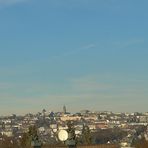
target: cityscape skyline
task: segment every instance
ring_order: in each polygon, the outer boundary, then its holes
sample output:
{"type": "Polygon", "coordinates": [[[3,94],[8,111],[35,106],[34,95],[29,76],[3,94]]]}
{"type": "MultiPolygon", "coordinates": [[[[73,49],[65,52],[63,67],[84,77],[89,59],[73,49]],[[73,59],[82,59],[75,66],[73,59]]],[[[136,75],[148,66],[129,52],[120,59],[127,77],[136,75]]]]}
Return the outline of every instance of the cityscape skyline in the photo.
{"type": "Polygon", "coordinates": [[[106,110],[118,112],[147,112],[148,98],[148,69],[147,65],[148,61],[148,41],[148,19],[148,13],[147,6],[148,2],[144,0],[141,2],[138,0],[131,1],[113,0],[71,0],[70,2],[67,0],[45,0],[42,2],[39,0],[0,0],[0,115],[14,113],[18,113],[22,114],[30,112],[34,112],[44,109],[42,108],[60,111],[64,103],[70,112],[75,112],[83,109],[98,110],[106,110]]]}

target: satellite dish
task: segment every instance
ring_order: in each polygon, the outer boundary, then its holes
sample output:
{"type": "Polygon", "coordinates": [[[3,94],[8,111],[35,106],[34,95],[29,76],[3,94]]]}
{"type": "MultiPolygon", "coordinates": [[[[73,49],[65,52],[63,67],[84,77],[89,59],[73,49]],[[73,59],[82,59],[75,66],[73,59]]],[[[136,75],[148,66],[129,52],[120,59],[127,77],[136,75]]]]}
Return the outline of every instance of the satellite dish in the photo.
{"type": "Polygon", "coordinates": [[[66,141],[68,138],[68,132],[65,130],[60,130],[58,134],[58,137],[60,141],[66,141]]]}

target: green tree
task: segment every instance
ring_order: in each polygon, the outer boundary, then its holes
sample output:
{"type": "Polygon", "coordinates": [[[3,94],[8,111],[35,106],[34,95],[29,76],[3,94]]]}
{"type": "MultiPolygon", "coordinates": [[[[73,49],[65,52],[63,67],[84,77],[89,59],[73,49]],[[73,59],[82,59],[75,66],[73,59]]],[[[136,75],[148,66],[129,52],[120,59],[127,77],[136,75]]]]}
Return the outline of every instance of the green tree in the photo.
{"type": "Polygon", "coordinates": [[[20,140],[21,146],[23,148],[30,148],[31,146],[31,141],[36,138],[38,137],[37,131],[37,127],[35,126],[31,126],[30,125],[29,130],[28,132],[23,134],[21,141],[20,140]]]}
{"type": "Polygon", "coordinates": [[[74,148],[75,147],[77,142],[76,139],[75,130],[73,122],[69,121],[67,124],[68,128],[67,130],[68,134],[68,140],[67,138],[66,145],[70,146],[69,147],[69,148],[72,147],[74,148]]]}
{"type": "Polygon", "coordinates": [[[30,148],[31,147],[30,143],[31,145],[31,138],[30,138],[28,133],[24,133],[20,142],[21,147],[24,148],[30,148]]]}
{"type": "Polygon", "coordinates": [[[74,124],[70,121],[68,121],[67,124],[68,128],[67,131],[69,134],[69,139],[75,139],[76,138],[75,135],[75,131],[74,124]]]}
{"type": "Polygon", "coordinates": [[[91,133],[89,127],[87,125],[83,125],[82,134],[82,143],[85,144],[91,144],[91,133]]]}
{"type": "Polygon", "coordinates": [[[29,136],[33,138],[38,136],[37,132],[37,128],[34,124],[34,126],[31,126],[30,125],[29,130],[28,132],[29,136]]]}

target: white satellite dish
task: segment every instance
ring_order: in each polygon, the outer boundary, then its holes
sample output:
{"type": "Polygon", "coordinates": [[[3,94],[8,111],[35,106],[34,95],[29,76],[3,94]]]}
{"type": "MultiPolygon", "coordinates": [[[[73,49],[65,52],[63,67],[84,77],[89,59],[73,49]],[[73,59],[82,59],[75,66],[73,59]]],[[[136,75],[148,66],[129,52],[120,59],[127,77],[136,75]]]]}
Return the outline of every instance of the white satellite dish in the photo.
{"type": "Polygon", "coordinates": [[[68,132],[65,130],[60,130],[58,133],[58,137],[60,141],[66,141],[68,138],[68,132]]]}

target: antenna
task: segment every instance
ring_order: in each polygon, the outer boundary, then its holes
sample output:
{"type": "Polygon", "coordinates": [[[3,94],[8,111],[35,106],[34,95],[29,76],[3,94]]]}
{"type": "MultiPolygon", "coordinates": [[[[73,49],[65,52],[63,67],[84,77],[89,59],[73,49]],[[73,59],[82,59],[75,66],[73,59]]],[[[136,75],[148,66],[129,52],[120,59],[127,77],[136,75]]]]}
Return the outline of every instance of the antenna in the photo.
{"type": "Polygon", "coordinates": [[[58,137],[60,141],[66,141],[68,138],[68,132],[65,130],[60,130],[58,133],[58,137]]]}

